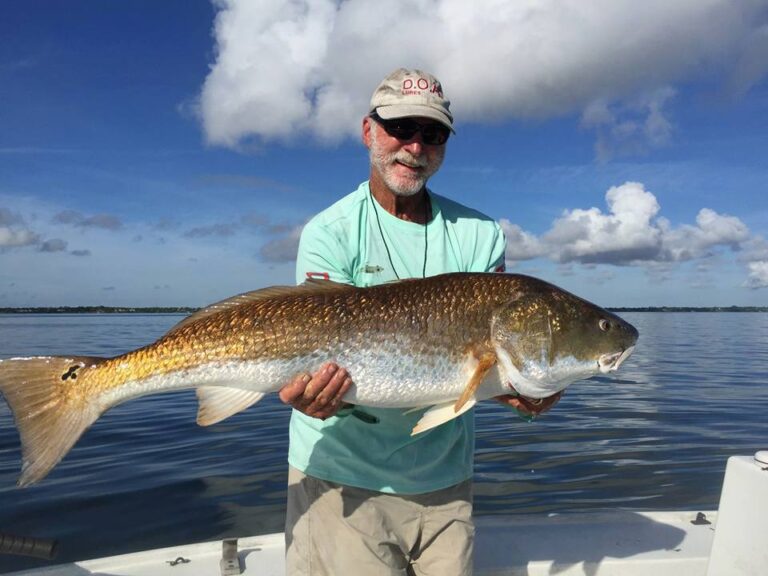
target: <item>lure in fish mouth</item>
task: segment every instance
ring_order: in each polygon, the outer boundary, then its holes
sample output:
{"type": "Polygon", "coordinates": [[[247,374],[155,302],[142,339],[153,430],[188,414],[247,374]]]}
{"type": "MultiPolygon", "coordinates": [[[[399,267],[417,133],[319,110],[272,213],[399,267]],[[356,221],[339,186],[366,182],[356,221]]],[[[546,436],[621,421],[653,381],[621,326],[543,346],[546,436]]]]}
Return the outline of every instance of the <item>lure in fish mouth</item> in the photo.
{"type": "Polygon", "coordinates": [[[427,408],[412,430],[404,430],[403,434],[418,434],[454,419],[482,400],[511,392],[533,400],[551,396],[577,380],[616,370],[634,350],[638,330],[617,316],[545,281],[519,274],[455,273],[364,288],[319,281],[295,287],[270,287],[244,294],[214,304],[183,320],[156,342],[114,358],[71,356],[0,359],[0,392],[12,410],[22,443],[22,472],[18,485],[27,486],[44,478],[99,416],[118,404],[148,394],[195,387],[199,404],[197,423],[210,426],[244,410],[302,373],[314,373],[324,362],[334,361],[348,370],[354,383],[343,399],[356,405],[407,409],[427,408]]]}
{"type": "Polygon", "coordinates": [[[620,366],[634,351],[634,345],[621,352],[610,353],[602,355],[598,360],[598,365],[600,373],[606,373],[616,371],[620,366]]]}

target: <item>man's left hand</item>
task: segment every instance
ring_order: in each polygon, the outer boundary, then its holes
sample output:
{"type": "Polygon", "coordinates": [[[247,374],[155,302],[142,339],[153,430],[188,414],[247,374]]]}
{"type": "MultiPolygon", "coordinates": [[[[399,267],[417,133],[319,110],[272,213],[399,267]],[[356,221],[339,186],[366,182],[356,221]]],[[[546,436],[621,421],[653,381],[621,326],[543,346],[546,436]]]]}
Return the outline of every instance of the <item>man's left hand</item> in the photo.
{"type": "Polygon", "coordinates": [[[494,399],[518,411],[524,417],[533,418],[551,409],[560,399],[563,393],[562,391],[541,400],[530,400],[520,396],[506,395],[496,396],[494,399]]]}

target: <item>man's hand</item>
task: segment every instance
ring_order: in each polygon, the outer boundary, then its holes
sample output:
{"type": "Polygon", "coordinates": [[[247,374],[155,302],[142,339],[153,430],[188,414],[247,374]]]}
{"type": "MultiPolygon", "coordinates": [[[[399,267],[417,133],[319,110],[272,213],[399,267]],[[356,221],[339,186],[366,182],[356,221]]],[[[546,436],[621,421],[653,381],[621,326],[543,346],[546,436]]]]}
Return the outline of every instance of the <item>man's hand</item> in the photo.
{"type": "Polygon", "coordinates": [[[333,363],[325,363],[314,375],[308,374],[300,374],[291,382],[279,390],[279,396],[281,401],[309,416],[322,419],[335,415],[338,410],[347,404],[340,400],[353,383],[346,370],[333,363]]]}
{"type": "Polygon", "coordinates": [[[508,395],[503,395],[495,397],[494,399],[518,411],[524,417],[531,419],[551,409],[560,399],[563,393],[562,391],[549,397],[539,400],[533,401],[520,396],[508,395]]]}

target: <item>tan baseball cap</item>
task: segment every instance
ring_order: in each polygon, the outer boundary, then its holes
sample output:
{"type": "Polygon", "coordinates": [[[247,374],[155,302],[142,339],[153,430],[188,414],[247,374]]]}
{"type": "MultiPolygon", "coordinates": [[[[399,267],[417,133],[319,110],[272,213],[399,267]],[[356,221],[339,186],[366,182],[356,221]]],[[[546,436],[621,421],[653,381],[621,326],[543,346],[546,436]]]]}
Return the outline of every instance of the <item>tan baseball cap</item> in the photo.
{"type": "Polygon", "coordinates": [[[453,118],[449,110],[450,101],[444,97],[442,87],[439,81],[432,75],[417,69],[411,69],[399,68],[387,76],[379,85],[373,93],[370,103],[370,113],[376,112],[381,119],[390,119],[406,117],[424,117],[433,119],[448,127],[453,132],[453,118]]]}

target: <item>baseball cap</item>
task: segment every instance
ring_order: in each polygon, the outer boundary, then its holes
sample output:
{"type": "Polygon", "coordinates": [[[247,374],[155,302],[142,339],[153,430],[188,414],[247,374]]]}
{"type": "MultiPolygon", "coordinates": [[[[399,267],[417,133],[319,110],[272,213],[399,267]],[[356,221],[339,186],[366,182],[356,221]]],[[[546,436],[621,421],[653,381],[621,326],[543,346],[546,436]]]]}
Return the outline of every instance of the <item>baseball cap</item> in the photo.
{"type": "Polygon", "coordinates": [[[406,117],[424,117],[434,119],[449,128],[453,133],[453,118],[449,110],[450,101],[444,97],[443,91],[439,80],[430,74],[417,69],[399,68],[387,76],[379,85],[373,93],[370,103],[370,113],[375,112],[384,120],[406,117]]]}

